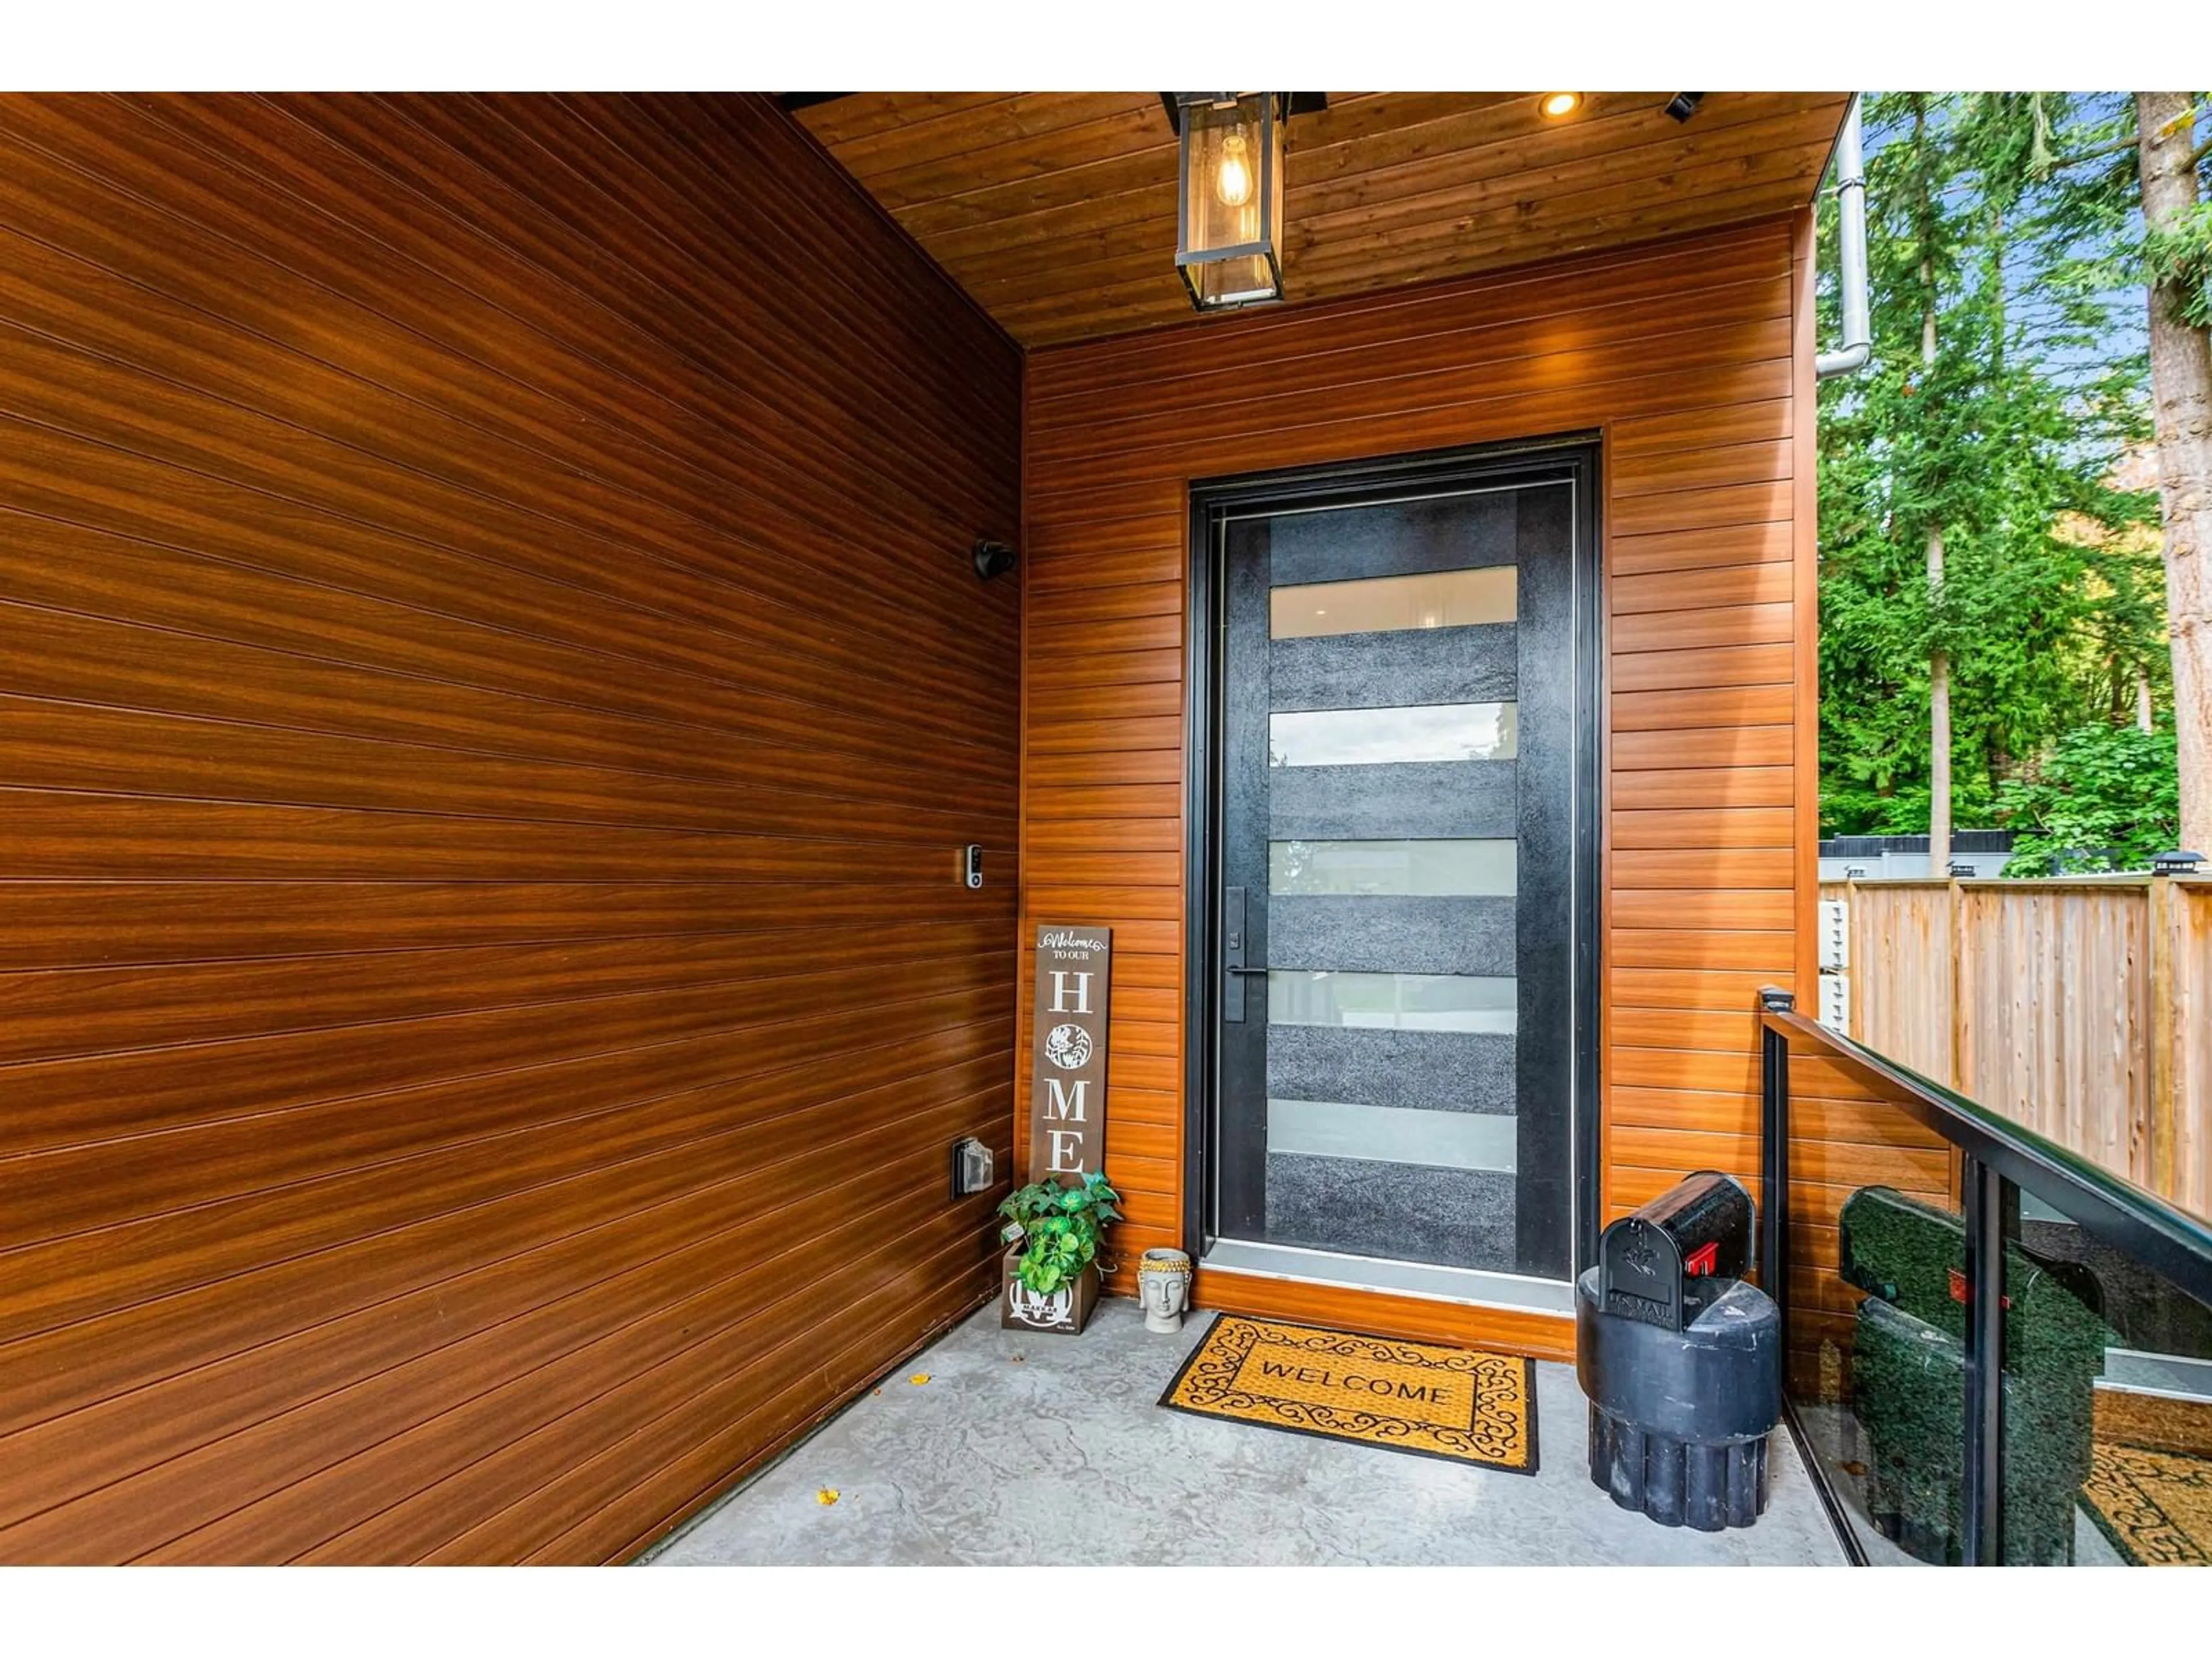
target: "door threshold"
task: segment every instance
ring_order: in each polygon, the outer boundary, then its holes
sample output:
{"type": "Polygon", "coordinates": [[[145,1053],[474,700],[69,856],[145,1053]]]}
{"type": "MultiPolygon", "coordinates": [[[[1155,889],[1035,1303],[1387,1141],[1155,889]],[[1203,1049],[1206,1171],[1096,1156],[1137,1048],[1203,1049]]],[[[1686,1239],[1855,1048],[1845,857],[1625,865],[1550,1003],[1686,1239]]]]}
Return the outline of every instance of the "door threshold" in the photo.
{"type": "Polygon", "coordinates": [[[1518,1312],[1571,1317],[1574,1309],[1571,1283],[1490,1271],[1391,1261],[1287,1245],[1219,1239],[1206,1252],[1199,1265],[1205,1272],[1285,1280],[1518,1312]]]}

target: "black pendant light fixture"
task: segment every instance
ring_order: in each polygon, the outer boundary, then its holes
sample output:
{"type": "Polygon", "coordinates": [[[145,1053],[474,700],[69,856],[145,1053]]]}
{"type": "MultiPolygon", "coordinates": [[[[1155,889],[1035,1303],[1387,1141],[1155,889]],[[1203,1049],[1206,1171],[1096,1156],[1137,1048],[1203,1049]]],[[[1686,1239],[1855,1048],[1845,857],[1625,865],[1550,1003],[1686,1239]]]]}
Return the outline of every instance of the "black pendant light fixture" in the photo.
{"type": "Polygon", "coordinates": [[[1224,310],[1280,299],[1283,290],[1281,260],[1285,124],[1292,112],[1325,107],[1325,94],[1212,92],[1161,94],[1179,139],[1177,269],[1198,311],[1224,310]]]}

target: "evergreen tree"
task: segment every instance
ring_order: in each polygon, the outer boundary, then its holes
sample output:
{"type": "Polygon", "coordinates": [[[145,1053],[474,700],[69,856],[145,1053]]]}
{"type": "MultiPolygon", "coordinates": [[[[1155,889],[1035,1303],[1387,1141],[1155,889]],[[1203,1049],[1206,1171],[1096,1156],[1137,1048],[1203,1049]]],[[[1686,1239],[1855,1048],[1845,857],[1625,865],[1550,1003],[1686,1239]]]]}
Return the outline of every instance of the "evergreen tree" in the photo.
{"type": "Polygon", "coordinates": [[[2116,674],[2133,686],[2142,659],[2143,570],[2126,537],[2148,510],[2148,496],[2114,487],[2114,466],[2142,431],[2140,369],[2111,362],[2109,303],[2070,220],[2053,211],[2032,167],[2044,112],[2026,95],[1893,94],[1869,97],[1869,224],[1875,354],[1865,373],[1823,386],[1820,437],[1823,817],[1827,833],[1906,832],[1995,819],[2005,781],[2031,772],[2057,737],[2108,708],[2116,674]]]}
{"type": "Polygon", "coordinates": [[[2212,138],[2198,138],[2211,105],[2202,94],[2169,92],[2088,96],[2034,95],[2039,136],[2027,174],[2080,240],[2083,265],[2110,284],[2132,284],[2147,329],[2145,358],[2156,439],[2152,449],[2160,492],[2166,664],[2177,739],[2180,841],[2212,851],[2212,580],[2206,566],[2212,559],[2212,138]]]}
{"type": "Polygon", "coordinates": [[[2202,198],[2199,177],[2212,157],[2212,141],[2197,145],[2196,94],[2139,92],[2135,95],[2138,127],[2138,173],[2144,222],[2152,389],[2159,457],[2171,659],[2178,739],[2179,837],[2195,847],[2212,847],[2212,203],[2202,198]]]}

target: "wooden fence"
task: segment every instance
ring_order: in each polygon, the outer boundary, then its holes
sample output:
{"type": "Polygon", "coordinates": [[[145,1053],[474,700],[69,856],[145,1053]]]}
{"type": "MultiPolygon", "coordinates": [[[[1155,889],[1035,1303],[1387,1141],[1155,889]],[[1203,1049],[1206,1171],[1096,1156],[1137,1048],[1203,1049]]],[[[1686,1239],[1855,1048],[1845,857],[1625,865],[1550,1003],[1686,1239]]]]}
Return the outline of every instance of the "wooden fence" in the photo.
{"type": "Polygon", "coordinates": [[[1849,995],[1848,1034],[1905,1066],[1996,1109],[2199,1215],[2212,1215],[2212,879],[2119,876],[2034,880],[1844,882],[1822,884],[1821,898],[1846,903],[1847,967],[1849,995]]]}

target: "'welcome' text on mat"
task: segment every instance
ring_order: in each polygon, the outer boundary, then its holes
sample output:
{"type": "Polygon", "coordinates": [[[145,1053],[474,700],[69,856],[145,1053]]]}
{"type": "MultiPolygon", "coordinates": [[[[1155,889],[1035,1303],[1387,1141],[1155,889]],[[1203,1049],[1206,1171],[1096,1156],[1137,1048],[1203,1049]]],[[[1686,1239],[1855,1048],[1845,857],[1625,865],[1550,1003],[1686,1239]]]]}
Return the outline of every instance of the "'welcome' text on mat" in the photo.
{"type": "Polygon", "coordinates": [[[1522,1358],[1336,1332],[1316,1328],[1225,1315],[1219,1316],[1176,1376],[1160,1403],[1174,1409],[1527,1474],[1537,1468],[1532,1362],[1522,1358]]]}

